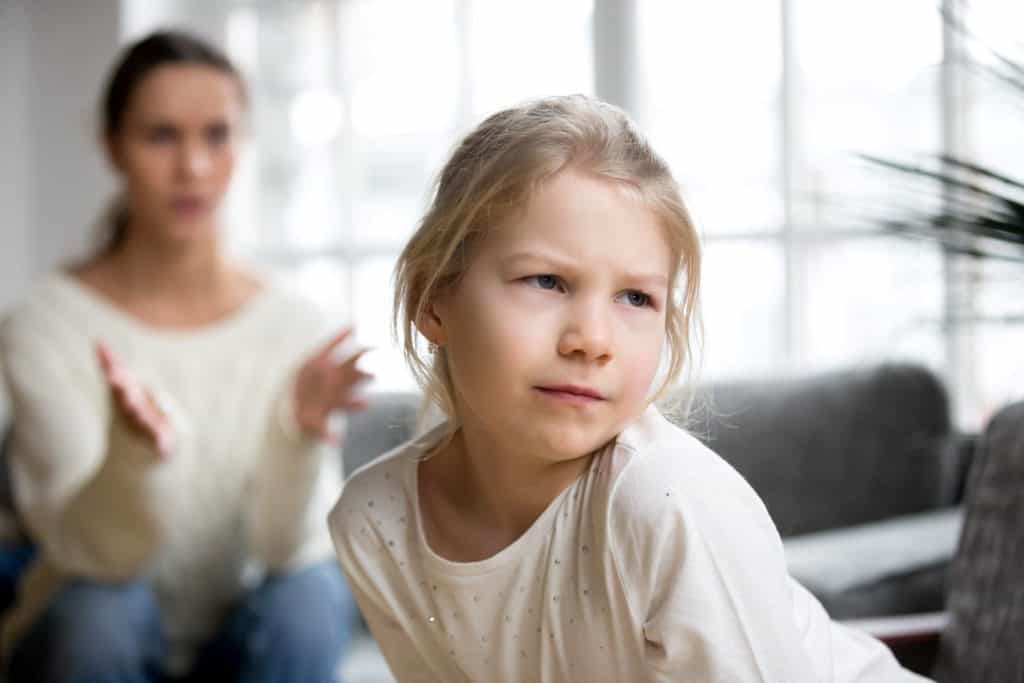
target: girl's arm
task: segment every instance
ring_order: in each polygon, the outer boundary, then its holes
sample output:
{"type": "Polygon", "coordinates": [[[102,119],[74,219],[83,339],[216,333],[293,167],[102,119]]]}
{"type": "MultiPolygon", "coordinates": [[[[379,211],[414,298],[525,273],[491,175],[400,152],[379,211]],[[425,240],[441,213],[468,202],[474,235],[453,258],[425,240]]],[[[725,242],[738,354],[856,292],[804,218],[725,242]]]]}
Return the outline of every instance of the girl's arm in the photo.
{"type": "Polygon", "coordinates": [[[387,608],[389,601],[383,591],[391,580],[404,581],[410,577],[393,577],[389,568],[379,566],[375,559],[381,557],[381,539],[376,533],[365,533],[366,527],[373,528],[372,520],[360,513],[343,514],[342,509],[364,510],[366,499],[374,496],[357,480],[353,487],[351,481],[346,484],[346,490],[329,515],[329,527],[338,559],[369,628],[396,680],[400,683],[468,680],[468,677],[453,678],[450,672],[439,672],[432,669],[430,663],[419,654],[416,644],[397,620],[395,612],[387,608]]]}
{"type": "MultiPolygon", "coordinates": [[[[111,393],[91,343],[60,333],[29,318],[13,317],[0,328],[0,350],[12,409],[14,435],[9,462],[16,504],[34,540],[41,545],[48,560],[64,573],[104,580],[128,579],[141,573],[162,541],[168,501],[159,484],[162,460],[152,440],[139,433],[119,411],[113,409],[111,393]]],[[[165,457],[180,458],[191,445],[189,424],[171,398],[155,391],[155,398],[174,436],[165,457]]]]}
{"type": "Polygon", "coordinates": [[[830,674],[832,678],[824,679],[841,683],[863,683],[878,681],[893,681],[901,683],[910,683],[928,680],[899,667],[887,646],[869,634],[849,627],[832,620],[817,599],[794,579],[790,578],[793,597],[794,619],[801,634],[805,647],[814,659],[821,660],[820,668],[830,674]]]}
{"type": "Polygon", "coordinates": [[[908,682],[924,680],[900,667],[882,643],[853,634],[832,623],[816,600],[788,576],[780,538],[760,499],[733,470],[708,451],[697,453],[664,452],[641,458],[624,473],[610,507],[612,553],[647,642],[648,666],[659,680],[735,680],[780,683],[867,683],[871,681],[908,682]]]}

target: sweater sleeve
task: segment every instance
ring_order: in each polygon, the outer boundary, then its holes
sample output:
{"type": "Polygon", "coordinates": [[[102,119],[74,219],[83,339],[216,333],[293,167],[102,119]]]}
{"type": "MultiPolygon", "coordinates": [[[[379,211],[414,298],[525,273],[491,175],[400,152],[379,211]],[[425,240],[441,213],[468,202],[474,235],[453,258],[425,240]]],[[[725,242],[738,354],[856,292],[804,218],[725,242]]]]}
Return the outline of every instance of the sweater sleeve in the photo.
{"type": "MultiPolygon", "coordinates": [[[[13,418],[13,438],[9,463],[16,505],[30,532],[57,569],[68,574],[108,580],[132,578],[143,571],[163,538],[159,456],[145,441],[135,436],[113,410],[110,395],[88,339],[62,333],[25,312],[7,319],[0,329],[0,350],[13,418]]],[[[156,390],[157,399],[170,420],[175,438],[170,458],[180,457],[191,441],[188,423],[170,396],[156,390]]]]}
{"type": "Polygon", "coordinates": [[[288,329],[302,340],[285,365],[269,407],[245,508],[248,546],[253,556],[272,572],[286,571],[332,555],[330,536],[325,523],[326,516],[341,490],[342,472],[342,456],[339,448],[319,438],[302,433],[295,417],[294,382],[299,367],[328,334],[328,328],[322,317],[308,305],[294,310],[302,313],[301,320],[291,322],[288,329]]]}
{"type": "Polygon", "coordinates": [[[831,621],[818,602],[788,575],[779,536],[759,498],[729,466],[701,446],[683,442],[676,453],[667,447],[637,458],[623,473],[609,507],[610,548],[619,574],[631,599],[634,618],[643,624],[649,667],[655,680],[736,680],[775,683],[865,683],[869,681],[908,682],[924,680],[900,667],[884,645],[868,637],[850,633],[831,621]]]}

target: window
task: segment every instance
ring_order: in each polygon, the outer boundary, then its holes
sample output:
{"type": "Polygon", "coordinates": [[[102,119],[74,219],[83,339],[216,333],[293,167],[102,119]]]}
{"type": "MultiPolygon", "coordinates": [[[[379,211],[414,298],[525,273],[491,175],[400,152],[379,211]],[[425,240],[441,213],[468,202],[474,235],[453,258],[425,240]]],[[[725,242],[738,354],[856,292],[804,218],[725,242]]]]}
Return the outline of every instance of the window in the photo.
{"type": "Polygon", "coordinates": [[[380,350],[368,357],[380,391],[410,388],[412,382],[390,337],[391,272],[396,256],[426,207],[433,178],[456,139],[487,114],[528,97],[569,92],[595,93],[597,85],[618,79],[628,107],[673,168],[706,241],[704,307],[707,337],[704,378],[743,377],[830,368],[885,359],[915,359],[944,372],[956,395],[968,396],[959,413],[969,427],[1020,387],[1024,309],[1007,303],[1020,288],[1022,269],[977,266],[991,283],[969,295],[988,322],[972,327],[966,344],[947,315],[956,269],[932,242],[900,240],[879,229],[879,219],[905,207],[938,201],[858,158],[862,153],[912,161],[955,147],[1020,178],[1024,144],[1019,124],[1021,103],[990,77],[972,78],[964,99],[949,98],[950,41],[982,62],[996,59],[990,49],[1020,50],[1012,27],[1021,25],[1023,11],[998,0],[944,0],[946,8],[966,4],[971,35],[949,35],[934,0],[844,2],[840,0],[737,0],[634,3],[626,0],[494,3],[486,0],[294,0],[183,1],[156,17],[138,0],[129,3],[130,31],[137,34],[165,21],[194,26],[223,43],[245,71],[252,89],[254,140],[231,199],[234,246],[288,275],[341,322],[354,321],[361,341],[380,350]],[[635,69],[606,68],[625,48],[635,69]],[[608,8],[616,21],[597,27],[608,8]]]}

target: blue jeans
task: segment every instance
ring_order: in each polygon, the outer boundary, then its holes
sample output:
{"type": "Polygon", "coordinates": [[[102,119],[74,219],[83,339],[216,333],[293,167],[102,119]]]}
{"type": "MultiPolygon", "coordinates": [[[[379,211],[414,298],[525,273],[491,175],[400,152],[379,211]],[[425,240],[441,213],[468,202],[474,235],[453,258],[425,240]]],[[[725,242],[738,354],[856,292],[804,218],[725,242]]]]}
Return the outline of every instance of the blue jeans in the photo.
{"type": "MultiPolygon", "coordinates": [[[[321,563],[290,574],[271,577],[244,596],[212,641],[201,650],[189,680],[292,683],[335,683],[338,663],[349,642],[358,614],[353,598],[335,561],[321,563]]],[[[155,597],[148,583],[102,584],[77,580],[65,586],[15,648],[9,666],[10,683],[153,683],[164,680],[163,667],[164,646],[155,597]]]]}

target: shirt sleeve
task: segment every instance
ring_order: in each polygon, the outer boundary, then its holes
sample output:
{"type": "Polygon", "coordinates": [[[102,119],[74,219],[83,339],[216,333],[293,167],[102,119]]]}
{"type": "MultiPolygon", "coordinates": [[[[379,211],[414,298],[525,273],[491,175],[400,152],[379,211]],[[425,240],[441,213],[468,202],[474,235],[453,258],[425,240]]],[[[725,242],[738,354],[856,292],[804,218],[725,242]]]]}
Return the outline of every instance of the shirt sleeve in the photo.
{"type": "MultiPolygon", "coordinates": [[[[419,655],[416,644],[409,634],[393,616],[394,611],[387,609],[388,597],[375,584],[372,577],[383,569],[374,570],[373,556],[380,556],[379,538],[374,533],[360,533],[359,529],[367,528],[356,518],[357,512],[347,516],[341,511],[346,508],[363,509],[361,504],[346,504],[346,493],[341,498],[330,513],[329,522],[330,531],[339,562],[346,575],[361,612],[391,671],[398,683],[430,683],[445,679],[443,674],[431,670],[429,662],[419,655]]],[[[371,523],[363,519],[366,525],[371,523]]]]}
{"type": "Polygon", "coordinates": [[[635,459],[622,474],[609,505],[610,547],[637,621],[643,625],[648,666],[654,680],[759,681],[769,683],[830,683],[905,682],[925,680],[901,668],[883,644],[862,634],[854,634],[832,622],[816,600],[788,575],[780,538],[761,501],[734,470],[703,447],[685,443],[679,449],[663,448],[635,459]]]}
{"type": "MultiPolygon", "coordinates": [[[[25,314],[7,319],[0,328],[0,352],[13,418],[13,435],[9,463],[16,506],[32,537],[41,544],[49,561],[64,573],[108,580],[126,579],[141,574],[159,546],[164,535],[163,490],[160,484],[160,457],[146,441],[136,436],[114,410],[110,395],[89,340],[61,334],[25,314]]],[[[191,444],[190,425],[171,397],[154,387],[158,403],[169,418],[174,436],[170,458],[182,457],[191,444]]]]}
{"type": "Polygon", "coordinates": [[[324,520],[341,489],[342,473],[342,454],[339,448],[319,438],[302,433],[295,417],[294,400],[294,382],[298,369],[319,343],[328,338],[328,325],[320,313],[304,302],[294,308],[293,314],[298,313],[297,319],[281,322],[301,341],[290,353],[290,362],[285,363],[274,395],[270,401],[245,510],[248,546],[253,556],[272,572],[286,571],[332,555],[331,542],[324,520]]]}
{"type": "Polygon", "coordinates": [[[816,663],[817,669],[823,672],[823,679],[840,683],[861,683],[880,681],[903,683],[923,682],[927,679],[901,667],[886,646],[880,641],[868,634],[833,621],[816,598],[795,580],[791,578],[794,606],[794,617],[806,648],[816,663]]]}

